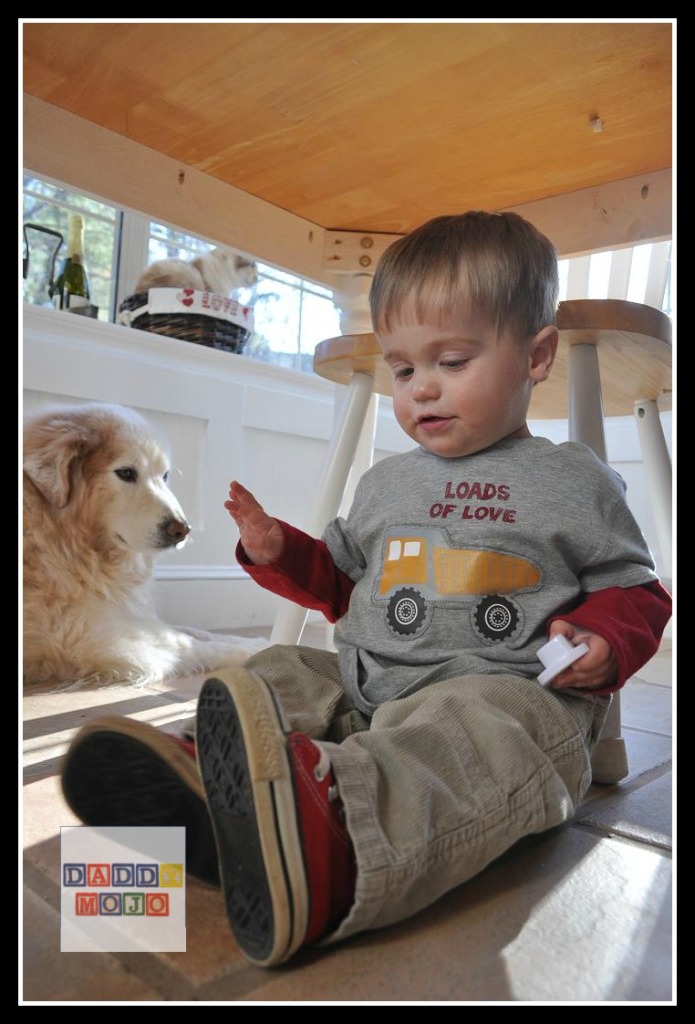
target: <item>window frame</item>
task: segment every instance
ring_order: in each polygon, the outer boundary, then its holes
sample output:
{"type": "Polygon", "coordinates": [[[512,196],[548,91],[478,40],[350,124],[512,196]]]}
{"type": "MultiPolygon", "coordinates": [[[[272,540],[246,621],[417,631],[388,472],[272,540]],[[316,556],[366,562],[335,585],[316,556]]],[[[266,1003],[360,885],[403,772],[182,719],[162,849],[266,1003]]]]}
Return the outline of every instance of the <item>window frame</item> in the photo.
{"type": "MultiPolygon", "coordinates": [[[[161,225],[166,229],[180,233],[184,238],[199,241],[201,251],[208,251],[216,244],[183,228],[171,225],[85,192],[67,183],[24,169],[22,197],[37,193],[23,186],[27,178],[45,183],[51,187],[98,203],[114,211],[114,241],[112,257],[112,283],[106,322],[116,323],[120,305],[132,292],[137,277],[150,262],[150,241],[158,236],[152,230],[153,225],[161,225]]],[[[334,291],[325,285],[305,279],[285,268],[276,267],[258,260],[259,276],[265,281],[276,280],[296,294],[297,311],[296,350],[287,352],[268,348],[269,358],[262,358],[249,354],[249,358],[302,372],[312,372],[311,359],[313,353],[302,347],[304,306],[306,296],[327,301],[333,308],[326,318],[334,322],[322,337],[340,333],[339,326],[340,311],[335,302],[334,291]]],[[[78,212],[87,218],[98,215],[87,212],[78,204],[47,196],[45,201],[67,212],[78,212]]],[[[254,301],[251,297],[244,301],[254,301]]]]}

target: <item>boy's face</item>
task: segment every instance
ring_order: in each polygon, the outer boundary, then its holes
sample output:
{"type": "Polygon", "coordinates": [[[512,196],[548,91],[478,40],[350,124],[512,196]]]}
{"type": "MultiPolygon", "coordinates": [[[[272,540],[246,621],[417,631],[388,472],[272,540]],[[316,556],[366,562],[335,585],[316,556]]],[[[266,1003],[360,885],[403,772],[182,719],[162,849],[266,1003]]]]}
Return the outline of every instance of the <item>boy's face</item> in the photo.
{"type": "Polygon", "coordinates": [[[457,458],[480,451],[504,439],[529,436],[526,417],[534,382],[546,379],[556,351],[557,333],[553,327],[545,328],[532,339],[522,342],[508,332],[498,336],[493,324],[484,316],[468,314],[463,316],[445,317],[437,322],[399,324],[389,331],[380,331],[379,340],[385,359],[393,373],[393,400],[396,419],[407,434],[421,446],[442,457],[457,458]]]}

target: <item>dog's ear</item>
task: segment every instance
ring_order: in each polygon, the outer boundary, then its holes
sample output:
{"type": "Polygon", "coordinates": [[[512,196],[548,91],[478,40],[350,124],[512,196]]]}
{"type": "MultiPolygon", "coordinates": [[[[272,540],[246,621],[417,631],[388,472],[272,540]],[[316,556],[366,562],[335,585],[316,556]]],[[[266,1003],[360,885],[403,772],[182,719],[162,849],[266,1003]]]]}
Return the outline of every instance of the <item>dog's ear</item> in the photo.
{"type": "Polygon", "coordinates": [[[33,484],[48,503],[58,508],[64,508],[70,500],[72,469],[74,464],[96,448],[100,442],[100,435],[92,425],[88,425],[59,412],[35,422],[27,427],[24,434],[24,454],[23,469],[33,484]]]}

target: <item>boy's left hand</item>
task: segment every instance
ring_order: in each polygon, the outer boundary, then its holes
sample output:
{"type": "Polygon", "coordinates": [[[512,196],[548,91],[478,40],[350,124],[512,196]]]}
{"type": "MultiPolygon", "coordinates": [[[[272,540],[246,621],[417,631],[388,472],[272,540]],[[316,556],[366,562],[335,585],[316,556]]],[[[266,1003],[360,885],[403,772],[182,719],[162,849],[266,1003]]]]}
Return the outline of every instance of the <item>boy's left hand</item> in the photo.
{"type": "Polygon", "coordinates": [[[617,674],[617,660],[611,647],[604,638],[582,627],[560,620],[555,620],[549,628],[549,639],[562,634],[575,645],[586,643],[590,650],[557,676],[549,684],[551,688],[598,689],[610,686],[615,682],[617,674]]]}

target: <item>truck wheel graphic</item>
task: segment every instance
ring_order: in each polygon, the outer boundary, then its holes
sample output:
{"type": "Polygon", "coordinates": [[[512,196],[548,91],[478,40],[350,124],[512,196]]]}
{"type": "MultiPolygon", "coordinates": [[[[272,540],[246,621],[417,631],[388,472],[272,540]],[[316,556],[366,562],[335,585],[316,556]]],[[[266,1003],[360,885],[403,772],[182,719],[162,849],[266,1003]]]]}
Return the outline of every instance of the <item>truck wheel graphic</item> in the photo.
{"type": "Polygon", "coordinates": [[[517,606],[511,601],[498,595],[490,595],[477,602],[473,610],[473,623],[477,633],[485,639],[495,641],[501,641],[509,638],[517,632],[519,625],[519,612],[517,606]]]}
{"type": "Polygon", "coordinates": [[[404,588],[395,592],[390,599],[387,608],[387,620],[392,630],[400,635],[409,635],[417,632],[425,620],[426,608],[426,602],[418,591],[408,588],[404,588]]]}

